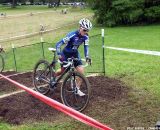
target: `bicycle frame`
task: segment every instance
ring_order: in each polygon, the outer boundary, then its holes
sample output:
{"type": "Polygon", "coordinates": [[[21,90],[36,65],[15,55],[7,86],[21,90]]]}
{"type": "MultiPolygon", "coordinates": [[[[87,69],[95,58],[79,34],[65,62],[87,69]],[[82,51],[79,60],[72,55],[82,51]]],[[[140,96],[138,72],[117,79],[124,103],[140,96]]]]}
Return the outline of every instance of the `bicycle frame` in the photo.
{"type": "MultiPolygon", "coordinates": [[[[66,73],[75,71],[75,68],[73,64],[73,60],[70,65],[67,67],[65,69],[62,73],[55,81],[54,87],[60,80],[61,80],[66,73]]],[[[55,68],[55,66],[56,62],[54,61],[53,61],[50,66],[51,68],[55,68]],[[54,62],[54,66],[53,67],[53,62],[54,62]]],[[[50,78],[55,78],[53,76],[50,78]]],[[[52,72],[52,69],[51,70],[52,72]]]]}
{"type": "MultiPolygon", "coordinates": [[[[51,78],[49,80],[43,79],[41,79],[49,84],[53,87],[55,87],[57,84],[63,77],[66,73],[71,72],[71,73],[75,71],[74,62],[75,61],[80,60],[78,59],[73,57],[68,59],[68,62],[62,62],[58,61],[61,63],[66,63],[68,64],[62,66],[65,68],[64,70],[56,80],[54,76],[53,76],[55,72],[52,71],[56,69],[55,68],[57,63],[56,56],[56,52],[54,51],[52,51],[54,54],[52,63],[46,68],[44,72],[46,72],[46,71],[49,67],[49,71],[47,75],[50,73],[51,70],[51,78]],[[52,81],[53,78],[53,83],[52,81]]],[[[43,73],[39,76],[41,77],[43,74],[43,73]]]]}
{"type": "Polygon", "coordinates": [[[54,91],[58,86],[59,88],[59,83],[61,84],[61,88],[60,89],[61,93],[61,97],[63,104],[64,104],[75,109],[79,111],[81,111],[85,109],[88,103],[90,95],[90,87],[89,82],[86,77],[82,74],[76,71],[76,69],[74,65],[76,61],[80,60],[77,58],[71,57],[73,58],[68,58],[67,61],[65,61],[61,62],[56,60],[56,51],[54,48],[50,48],[50,51],[54,52],[54,55],[53,60],[50,64],[47,60],[43,59],[38,61],[34,68],[34,73],[33,78],[34,82],[33,82],[35,86],[35,90],[45,95],[46,94],[51,90],[52,91],[54,91]],[[55,77],[56,71],[55,72],[56,68],[58,62],[63,63],[62,66],[64,68],[61,72],[61,74],[57,77],[55,77]],[[61,83],[61,79],[63,79],[62,84],[61,83]]]}

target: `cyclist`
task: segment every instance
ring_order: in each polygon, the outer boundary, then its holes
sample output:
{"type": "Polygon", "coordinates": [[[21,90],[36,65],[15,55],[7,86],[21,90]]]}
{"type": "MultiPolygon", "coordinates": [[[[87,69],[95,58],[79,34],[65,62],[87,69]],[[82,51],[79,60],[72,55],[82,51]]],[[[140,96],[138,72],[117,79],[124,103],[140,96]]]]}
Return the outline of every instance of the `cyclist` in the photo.
{"type": "Polygon", "coordinates": [[[4,51],[1,45],[0,46],[0,52],[4,51]]]}
{"type": "MultiPolygon", "coordinates": [[[[66,61],[67,61],[67,59],[72,57],[80,59],[77,61],[75,61],[74,65],[77,71],[83,74],[84,74],[84,69],[82,65],[82,63],[79,52],[78,51],[79,46],[83,44],[84,42],[84,54],[87,62],[91,63],[91,58],[89,56],[89,46],[88,48],[89,42],[89,38],[88,33],[92,28],[92,23],[87,19],[84,18],[79,21],[79,25],[80,25],[78,30],[68,33],[66,37],[61,40],[56,44],[56,48],[57,54],[61,62],[66,61]],[[65,43],[65,46],[61,52],[61,46],[64,45],[65,43]]],[[[84,96],[85,94],[81,91],[80,90],[80,84],[79,87],[77,85],[77,94],[80,96],[84,96]]],[[[63,65],[61,65],[61,69],[56,72],[56,76],[59,76],[64,70],[63,65]]]]}

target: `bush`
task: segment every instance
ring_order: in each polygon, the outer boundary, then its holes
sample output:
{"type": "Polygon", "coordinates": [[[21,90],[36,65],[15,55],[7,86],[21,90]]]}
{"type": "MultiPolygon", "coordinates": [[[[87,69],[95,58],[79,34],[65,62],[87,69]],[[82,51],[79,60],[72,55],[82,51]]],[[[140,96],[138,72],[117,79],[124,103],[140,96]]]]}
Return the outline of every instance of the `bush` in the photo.
{"type": "Polygon", "coordinates": [[[151,23],[155,22],[160,21],[160,4],[156,0],[152,1],[148,0],[100,0],[102,1],[96,0],[92,4],[92,8],[96,10],[95,13],[95,17],[98,24],[101,24],[109,26],[124,25],[130,25],[140,23],[151,23]]]}
{"type": "Polygon", "coordinates": [[[145,14],[144,14],[146,19],[149,23],[158,22],[160,22],[160,6],[152,6],[154,7],[146,8],[145,10],[145,14]]]}

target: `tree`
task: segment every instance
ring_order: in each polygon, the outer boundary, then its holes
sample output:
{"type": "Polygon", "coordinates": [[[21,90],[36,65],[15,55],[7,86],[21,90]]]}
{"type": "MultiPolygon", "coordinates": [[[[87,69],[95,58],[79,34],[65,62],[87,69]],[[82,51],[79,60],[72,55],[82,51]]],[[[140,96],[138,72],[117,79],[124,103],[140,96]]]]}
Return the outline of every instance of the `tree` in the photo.
{"type": "Polygon", "coordinates": [[[95,9],[95,17],[98,23],[100,24],[104,24],[106,21],[104,17],[105,17],[107,13],[110,9],[111,8],[112,0],[86,0],[89,4],[94,11],[95,9]]]}
{"type": "Polygon", "coordinates": [[[29,0],[29,1],[31,5],[34,4],[34,0],[29,0]]]}
{"type": "Polygon", "coordinates": [[[86,0],[95,11],[95,16],[97,23],[109,26],[122,25],[128,25],[140,23],[147,23],[160,22],[160,1],[158,0],[86,0]]]}
{"type": "Polygon", "coordinates": [[[57,2],[57,6],[58,8],[60,4],[60,0],[58,0],[57,2]]]}
{"type": "Polygon", "coordinates": [[[17,4],[17,0],[13,0],[12,3],[11,7],[14,8],[15,8],[17,4]]]}

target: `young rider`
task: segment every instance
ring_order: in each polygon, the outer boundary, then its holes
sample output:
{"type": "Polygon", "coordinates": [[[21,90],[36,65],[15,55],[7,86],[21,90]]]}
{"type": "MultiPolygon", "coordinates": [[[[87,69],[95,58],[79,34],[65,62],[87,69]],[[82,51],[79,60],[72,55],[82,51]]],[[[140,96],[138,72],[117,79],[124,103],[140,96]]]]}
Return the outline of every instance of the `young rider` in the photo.
{"type": "MultiPolygon", "coordinates": [[[[79,29],[75,31],[68,33],[66,37],[59,41],[56,45],[57,54],[61,62],[66,61],[67,61],[67,59],[72,57],[80,59],[77,61],[75,61],[74,65],[77,71],[83,74],[84,74],[84,69],[82,65],[82,63],[79,52],[78,51],[79,46],[83,44],[84,42],[84,54],[87,62],[91,62],[91,60],[89,56],[89,38],[88,33],[91,29],[92,27],[92,23],[87,19],[84,18],[79,21],[79,29]],[[65,46],[61,52],[61,46],[64,45],[65,43],[65,46]]],[[[64,68],[62,66],[61,68],[58,72],[57,70],[56,76],[59,76],[64,70],[64,68]]],[[[83,96],[85,95],[81,90],[80,92],[80,88],[78,88],[77,94],[79,94],[79,96],[83,96]]]]}

